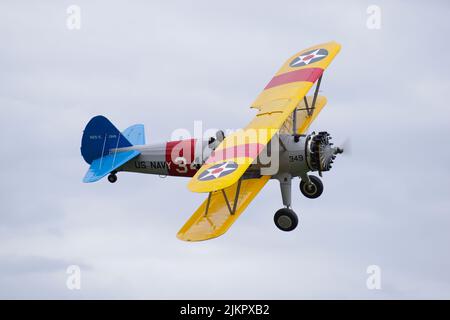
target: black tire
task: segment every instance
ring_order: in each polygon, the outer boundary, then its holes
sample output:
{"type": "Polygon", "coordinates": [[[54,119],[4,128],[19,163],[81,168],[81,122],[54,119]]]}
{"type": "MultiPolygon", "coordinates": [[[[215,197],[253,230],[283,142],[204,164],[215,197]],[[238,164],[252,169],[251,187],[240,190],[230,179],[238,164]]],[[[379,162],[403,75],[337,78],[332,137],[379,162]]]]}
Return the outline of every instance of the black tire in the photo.
{"type": "Polygon", "coordinates": [[[311,175],[309,178],[311,182],[311,184],[307,184],[305,181],[301,180],[300,185],[300,190],[305,197],[312,199],[318,198],[323,192],[323,184],[319,178],[311,175]]]}
{"type": "Polygon", "coordinates": [[[275,213],[274,218],[275,225],[281,230],[287,232],[294,230],[297,227],[298,223],[298,218],[296,214],[293,210],[286,208],[282,208],[275,213]]]}
{"type": "Polygon", "coordinates": [[[108,175],[108,180],[110,183],[114,183],[117,181],[117,177],[116,174],[110,173],[112,174],[108,175]]]}

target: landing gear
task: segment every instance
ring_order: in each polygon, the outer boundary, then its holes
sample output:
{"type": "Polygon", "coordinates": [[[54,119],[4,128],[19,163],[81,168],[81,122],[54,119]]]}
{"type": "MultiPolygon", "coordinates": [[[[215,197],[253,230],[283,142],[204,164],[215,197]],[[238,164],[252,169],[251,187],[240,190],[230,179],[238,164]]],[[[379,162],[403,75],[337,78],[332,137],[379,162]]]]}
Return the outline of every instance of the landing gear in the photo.
{"type": "Polygon", "coordinates": [[[108,176],[108,181],[111,183],[115,183],[117,180],[116,172],[115,174],[114,172],[109,175],[108,176]]]}
{"type": "Polygon", "coordinates": [[[282,208],[277,211],[274,216],[274,221],[276,226],[281,230],[286,232],[294,230],[297,227],[298,223],[298,218],[295,212],[292,210],[288,208],[282,208]]]}
{"type": "Polygon", "coordinates": [[[305,197],[312,199],[318,198],[322,193],[323,191],[323,185],[321,181],[318,177],[310,175],[308,178],[309,181],[302,179],[300,183],[300,190],[305,197]]]}
{"type": "Polygon", "coordinates": [[[291,184],[292,176],[289,174],[283,174],[277,177],[280,182],[280,187],[282,195],[283,204],[285,208],[280,209],[275,213],[274,218],[275,225],[282,231],[292,231],[297,227],[298,223],[298,218],[294,211],[290,209],[291,203],[291,184]]]}

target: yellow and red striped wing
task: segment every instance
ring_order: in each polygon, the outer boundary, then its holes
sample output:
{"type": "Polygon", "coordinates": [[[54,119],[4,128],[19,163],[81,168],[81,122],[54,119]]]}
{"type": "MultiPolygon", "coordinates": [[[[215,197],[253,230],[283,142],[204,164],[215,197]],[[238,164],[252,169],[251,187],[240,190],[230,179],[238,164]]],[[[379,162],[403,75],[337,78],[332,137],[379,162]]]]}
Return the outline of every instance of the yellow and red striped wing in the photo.
{"type": "MultiPolygon", "coordinates": [[[[266,86],[253,103],[251,107],[258,110],[256,117],[243,129],[229,136],[219,145],[211,156],[190,181],[187,187],[194,192],[210,192],[226,188],[236,183],[271,139],[279,130],[313,85],[319,78],[340,50],[340,45],[334,41],[303,50],[288,59],[266,86]]],[[[300,121],[299,127],[303,126],[300,121]]]]}

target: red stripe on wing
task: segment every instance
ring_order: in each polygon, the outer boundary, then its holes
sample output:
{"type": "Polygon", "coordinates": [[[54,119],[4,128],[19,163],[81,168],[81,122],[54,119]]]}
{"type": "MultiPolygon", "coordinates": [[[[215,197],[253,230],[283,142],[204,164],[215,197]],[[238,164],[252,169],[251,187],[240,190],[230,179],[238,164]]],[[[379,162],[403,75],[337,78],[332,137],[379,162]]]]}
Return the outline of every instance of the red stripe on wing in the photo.
{"type": "Polygon", "coordinates": [[[272,80],[265,86],[264,90],[274,87],[289,83],[295,82],[306,81],[314,83],[322,74],[324,70],[321,68],[306,68],[281,74],[272,78],[272,80]]]}
{"type": "Polygon", "coordinates": [[[219,150],[214,151],[211,155],[207,160],[206,163],[212,163],[240,157],[256,158],[265,146],[264,144],[252,143],[250,144],[245,144],[226,148],[219,150]]]}

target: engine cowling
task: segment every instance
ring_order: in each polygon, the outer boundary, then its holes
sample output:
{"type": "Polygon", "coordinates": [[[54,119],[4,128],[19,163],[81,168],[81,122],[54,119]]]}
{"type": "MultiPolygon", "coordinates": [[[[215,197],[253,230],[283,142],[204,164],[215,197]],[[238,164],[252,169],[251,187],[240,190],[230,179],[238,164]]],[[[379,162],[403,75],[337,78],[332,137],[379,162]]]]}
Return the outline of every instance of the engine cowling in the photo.
{"type": "Polygon", "coordinates": [[[336,158],[336,154],[344,152],[343,150],[337,147],[333,147],[333,143],[330,141],[332,138],[328,132],[322,131],[318,133],[313,133],[307,136],[306,147],[306,155],[307,163],[311,171],[319,171],[319,173],[323,171],[329,171],[332,167],[333,160],[336,158]]]}

